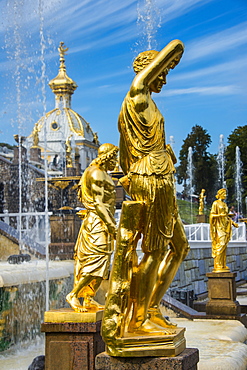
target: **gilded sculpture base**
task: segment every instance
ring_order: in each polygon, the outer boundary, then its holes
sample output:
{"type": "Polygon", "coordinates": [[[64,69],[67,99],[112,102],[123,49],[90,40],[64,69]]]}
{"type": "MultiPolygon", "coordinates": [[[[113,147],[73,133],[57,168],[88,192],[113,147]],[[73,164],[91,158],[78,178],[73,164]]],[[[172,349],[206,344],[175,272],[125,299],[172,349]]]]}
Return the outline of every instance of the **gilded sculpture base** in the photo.
{"type": "Polygon", "coordinates": [[[152,335],[151,333],[147,335],[137,335],[130,333],[126,333],[124,337],[118,338],[114,341],[114,346],[110,347],[106,347],[106,351],[110,356],[127,357],[173,357],[178,355],[185,350],[186,346],[186,341],[184,337],[185,328],[177,328],[173,329],[166,329],[167,331],[171,330],[171,334],[159,335],[152,335]]]}
{"type": "Polygon", "coordinates": [[[59,308],[61,309],[56,309],[48,311],[45,312],[44,316],[44,320],[45,322],[56,323],[64,323],[68,322],[75,323],[94,323],[98,321],[102,320],[104,310],[102,309],[95,311],[97,310],[88,310],[88,312],[76,312],[71,308],[59,308]]]}
{"type": "Polygon", "coordinates": [[[230,268],[227,266],[224,268],[213,268],[212,271],[214,273],[228,273],[230,272],[230,268]]]}

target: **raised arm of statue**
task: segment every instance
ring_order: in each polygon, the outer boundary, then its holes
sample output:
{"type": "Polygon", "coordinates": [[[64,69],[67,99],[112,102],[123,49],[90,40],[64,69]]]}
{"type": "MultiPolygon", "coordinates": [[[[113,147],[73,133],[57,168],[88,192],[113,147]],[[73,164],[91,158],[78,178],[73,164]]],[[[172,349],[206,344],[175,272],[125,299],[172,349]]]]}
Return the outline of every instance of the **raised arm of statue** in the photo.
{"type": "Polygon", "coordinates": [[[183,43],[179,40],[173,40],[165,47],[159,52],[152,50],[143,54],[143,58],[142,63],[147,64],[145,68],[139,71],[135,69],[135,63],[134,68],[136,72],[138,72],[132,83],[130,90],[130,96],[133,97],[142,92],[145,88],[150,86],[155,79],[160,75],[166,75],[169,69],[173,69],[178,63],[183,53],[184,49],[183,43]],[[150,61],[151,57],[152,59],[151,63],[150,61]],[[150,58],[148,57],[150,53],[150,58]]]}

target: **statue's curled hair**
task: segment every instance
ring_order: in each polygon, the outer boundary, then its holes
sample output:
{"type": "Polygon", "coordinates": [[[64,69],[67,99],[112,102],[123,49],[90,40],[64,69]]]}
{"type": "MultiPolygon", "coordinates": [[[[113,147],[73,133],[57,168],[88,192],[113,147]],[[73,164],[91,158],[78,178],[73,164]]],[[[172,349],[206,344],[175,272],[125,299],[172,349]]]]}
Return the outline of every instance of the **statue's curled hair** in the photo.
{"type": "Polygon", "coordinates": [[[136,74],[138,73],[146,67],[147,65],[151,63],[154,58],[156,57],[159,52],[154,50],[150,50],[142,52],[135,58],[135,59],[133,63],[133,68],[136,74]]]}
{"type": "Polygon", "coordinates": [[[224,188],[220,189],[219,189],[216,196],[217,199],[220,199],[222,195],[224,195],[226,193],[226,189],[224,188]]]}
{"type": "Polygon", "coordinates": [[[108,161],[112,159],[118,153],[119,149],[118,147],[112,144],[107,143],[101,145],[98,150],[98,157],[93,160],[90,165],[90,166],[97,165],[95,164],[99,165],[103,164],[108,161]]]}

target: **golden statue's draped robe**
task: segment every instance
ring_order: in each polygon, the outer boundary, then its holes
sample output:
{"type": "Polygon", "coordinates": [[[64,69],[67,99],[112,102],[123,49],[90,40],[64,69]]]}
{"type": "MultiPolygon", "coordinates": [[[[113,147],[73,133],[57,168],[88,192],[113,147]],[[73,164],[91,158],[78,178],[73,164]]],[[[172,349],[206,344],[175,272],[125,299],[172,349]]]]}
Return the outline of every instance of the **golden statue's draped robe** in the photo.
{"type": "MultiPolygon", "coordinates": [[[[88,193],[87,188],[83,182],[85,183],[87,169],[81,179],[79,185],[81,190],[78,195],[80,200],[84,205],[87,210],[87,213],[83,221],[80,229],[75,247],[76,261],[74,283],[76,285],[82,276],[89,274],[95,277],[100,277],[104,279],[108,277],[111,256],[113,249],[113,244],[114,240],[112,235],[109,234],[103,221],[97,214],[93,197],[88,193]]],[[[83,289],[80,295],[81,297],[86,291],[89,295],[90,290],[92,290],[92,295],[96,294],[93,289],[94,281],[88,286],[83,289]]]]}
{"type": "Polygon", "coordinates": [[[210,233],[212,241],[212,257],[214,258],[222,254],[226,251],[227,245],[231,238],[232,234],[232,222],[228,215],[228,208],[226,204],[220,200],[217,200],[213,203],[210,215],[210,233]],[[220,215],[221,213],[222,217],[214,217],[214,215],[220,215]]]}
{"type": "Polygon", "coordinates": [[[165,146],[164,119],[154,102],[149,108],[149,120],[145,120],[144,116],[137,112],[136,107],[128,92],[123,103],[119,117],[120,145],[120,165],[125,174],[128,174],[129,182],[128,192],[134,201],[144,201],[146,205],[146,212],[145,227],[142,247],[144,252],[150,251],[164,247],[164,240],[166,245],[173,236],[174,225],[178,217],[177,210],[175,192],[174,178],[173,174],[175,171],[173,162],[175,162],[174,155],[169,145],[165,146]]]}

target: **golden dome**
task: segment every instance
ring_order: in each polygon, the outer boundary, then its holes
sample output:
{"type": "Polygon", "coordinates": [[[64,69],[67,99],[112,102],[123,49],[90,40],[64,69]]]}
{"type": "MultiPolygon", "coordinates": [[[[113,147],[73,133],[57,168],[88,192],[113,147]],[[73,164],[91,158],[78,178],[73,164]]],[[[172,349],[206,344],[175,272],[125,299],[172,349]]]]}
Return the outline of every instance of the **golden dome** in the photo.
{"type": "Polygon", "coordinates": [[[58,49],[60,56],[60,63],[59,72],[57,76],[49,82],[49,85],[53,92],[53,93],[58,94],[63,94],[67,93],[71,95],[73,94],[77,87],[77,85],[71,78],[67,76],[66,71],[65,60],[64,56],[65,54],[68,50],[69,49],[65,47],[63,42],[60,42],[59,48],[58,49]]]}

